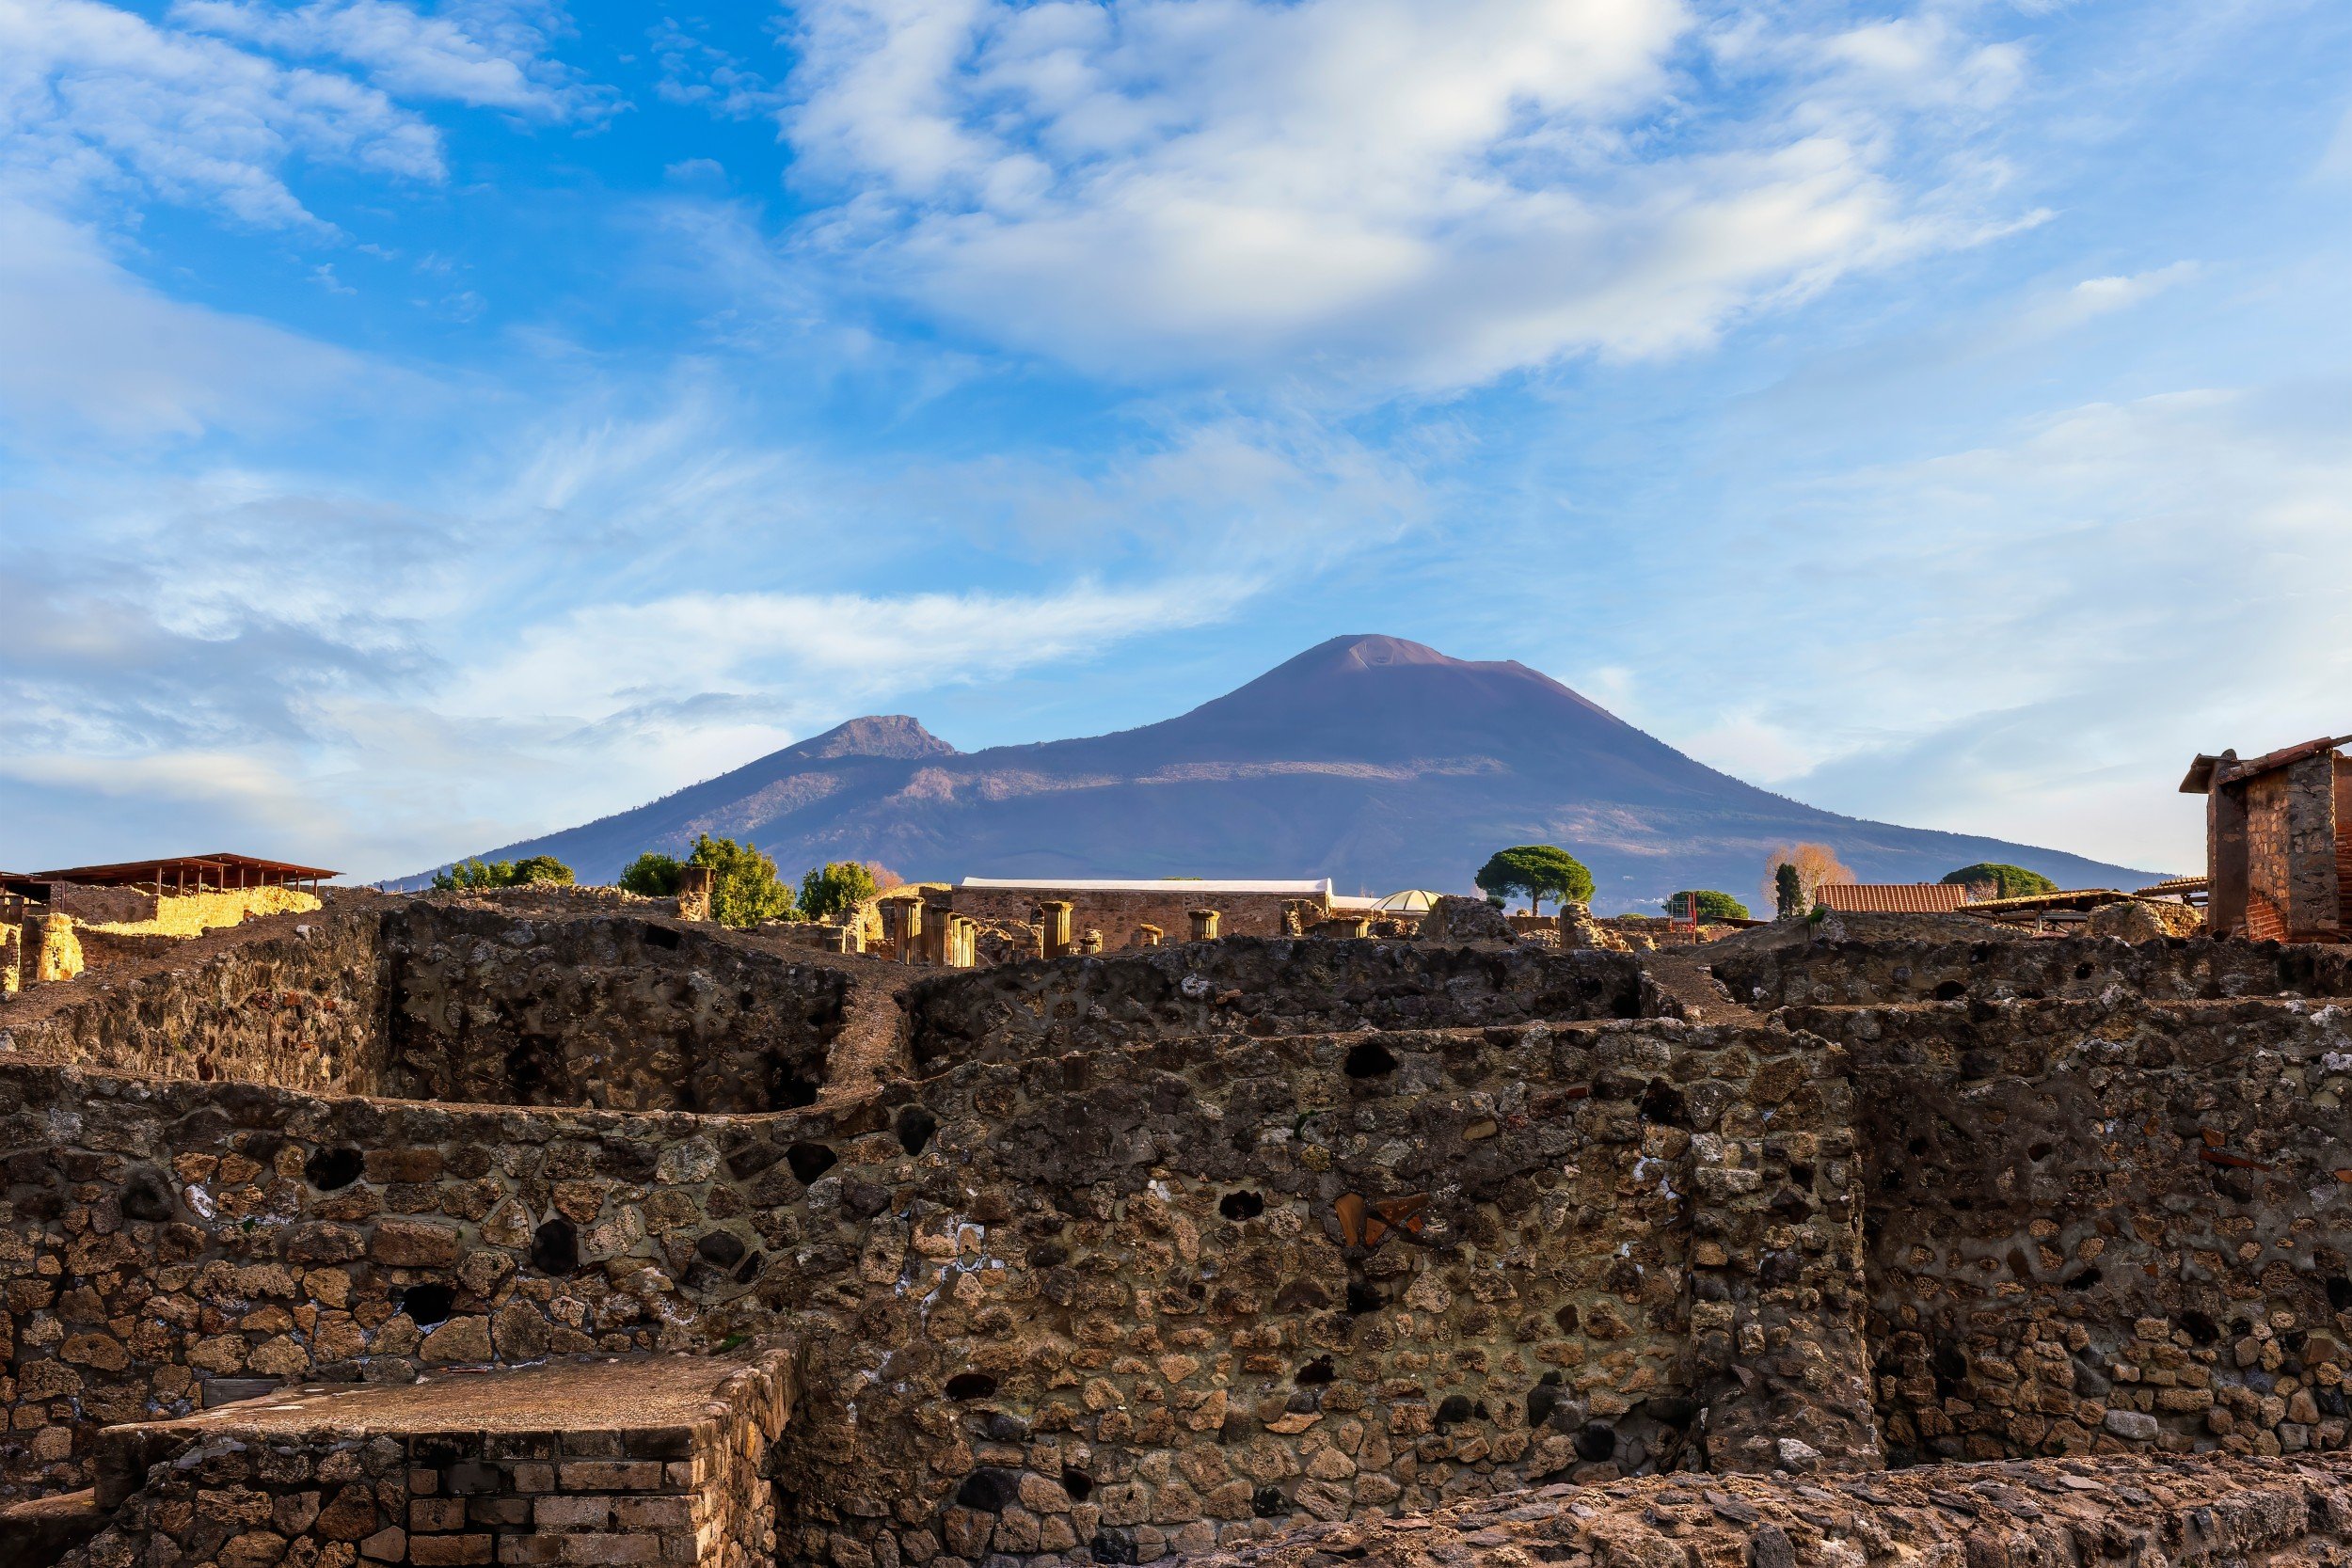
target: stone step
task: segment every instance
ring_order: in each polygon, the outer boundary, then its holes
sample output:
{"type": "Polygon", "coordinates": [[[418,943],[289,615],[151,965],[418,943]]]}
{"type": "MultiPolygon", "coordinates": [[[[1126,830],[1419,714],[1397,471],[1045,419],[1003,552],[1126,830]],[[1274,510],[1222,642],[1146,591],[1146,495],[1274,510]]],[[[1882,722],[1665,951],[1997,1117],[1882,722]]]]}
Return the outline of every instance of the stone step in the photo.
{"type": "Polygon", "coordinates": [[[796,1394],[790,1353],[777,1349],[745,1360],[673,1355],[612,1357],[523,1368],[441,1371],[412,1385],[300,1385],[184,1418],[114,1427],[99,1433],[92,1514],[104,1518],[109,1560],[262,1563],[328,1559],[370,1564],[675,1563],[723,1568],[772,1557],[775,1523],[766,1471],[768,1449],[785,1430],[796,1394]]]}

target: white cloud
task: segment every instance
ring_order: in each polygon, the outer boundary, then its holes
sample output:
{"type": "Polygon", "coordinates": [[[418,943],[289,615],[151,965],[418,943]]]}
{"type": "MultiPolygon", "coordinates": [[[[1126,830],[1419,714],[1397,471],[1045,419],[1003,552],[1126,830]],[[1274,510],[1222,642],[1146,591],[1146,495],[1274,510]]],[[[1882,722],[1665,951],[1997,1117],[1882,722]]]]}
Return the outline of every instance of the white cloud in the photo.
{"type": "Polygon", "coordinates": [[[283,165],[295,155],[326,159],[396,177],[437,181],[444,171],[438,135],[380,90],[341,75],[284,66],[222,41],[156,25],[133,13],[88,0],[0,0],[0,181],[25,198],[55,204],[93,187],[130,180],[171,200],[212,204],[247,224],[281,227],[320,227],[280,178],[283,165]]]}
{"type": "Polygon", "coordinates": [[[1916,20],[1828,37],[1706,32],[1682,0],[1228,0],[1012,5],[1000,0],[818,0],[803,8],[796,104],[784,118],[805,180],[833,182],[845,199],[808,229],[809,241],[877,261],[881,277],[980,332],[1112,376],[1279,361],[1290,374],[1451,388],[1580,351],[1647,356],[1704,341],[1746,309],[1801,295],[1858,264],[1981,232],[1982,214],[1933,213],[1883,173],[1884,143],[1922,106],[1915,80],[1934,79],[1945,118],[1995,104],[2024,67],[2013,52],[1968,41],[1947,24],[1916,20]],[[1684,56],[1703,40],[1718,44],[1723,69],[1756,78],[1703,106],[1685,89],[1684,56]]]}
{"type": "Polygon", "coordinates": [[[2180,868],[2196,861],[2200,819],[2171,787],[2196,751],[2262,749],[2346,729],[2343,694],[2352,676],[2352,385],[2335,382],[2245,389],[2197,389],[2063,410],[2003,444],[1862,472],[1781,495],[1770,562],[1747,554],[1749,601],[1775,607],[1776,693],[1744,721],[1790,736],[1820,764],[1779,786],[1823,805],[1926,825],[2056,844],[2126,863],[2180,868]]]}
{"type": "Polygon", "coordinates": [[[596,112],[608,104],[608,96],[580,86],[569,72],[543,56],[554,19],[531,8],[484,4],[453,7],[432,15],[389,0],[320,0],[289,8],[227,0],[175,0],[168,16],[182,26],[294,55],[338,58],[365,69],[377,86],[405,100],[436,99],[552,119],[565,119],[596,112]]]}

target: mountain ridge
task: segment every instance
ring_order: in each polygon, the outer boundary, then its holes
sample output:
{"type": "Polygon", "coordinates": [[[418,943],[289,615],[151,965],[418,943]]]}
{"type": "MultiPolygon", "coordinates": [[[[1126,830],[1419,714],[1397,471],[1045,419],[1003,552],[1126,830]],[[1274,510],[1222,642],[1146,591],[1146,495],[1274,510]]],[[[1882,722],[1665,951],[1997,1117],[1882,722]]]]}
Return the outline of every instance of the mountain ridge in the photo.
{"type": "Polygon", "coordinates": [[[642,806],[487,852],[494,858],[553,853],[589,880],[608,880],[644,848],[681,853],[701,832],[754,841],[789,876],[826,860],[877,860],[908,876],[1329,875],[1343,891],[1461,890],[1491,849],[1516,842],[1560,842],[1594,868],[1600,910],[1650,907],[1679,887],[1719,887],[1752,901],[1770,847],[1802,838],[1830,843],[1865,880],[1927,880],[1980,859],[2012,860],[2070,885],[2138,885],[2155,876],[2052,849],[1843,816],[1769,792],[1695,761],[1549,676],[1516,661],[1464,661],[1406,639],[1364,633],[1330,639],[1184,714],[1105,735],[960,752],[908,715],[864,716],[642,806]]]}

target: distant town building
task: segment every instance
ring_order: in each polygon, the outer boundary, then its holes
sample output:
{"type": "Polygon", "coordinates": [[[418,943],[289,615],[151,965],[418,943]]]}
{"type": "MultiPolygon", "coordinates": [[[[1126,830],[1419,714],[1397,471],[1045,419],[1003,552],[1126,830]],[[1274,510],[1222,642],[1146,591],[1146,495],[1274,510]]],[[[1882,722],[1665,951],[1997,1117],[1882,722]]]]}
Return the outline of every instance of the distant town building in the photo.
{"type": "Polygon", "coordinates": [[[2196,757],[2181,785],[2182,792],[2207,796],[2207,929],[2213,934],[2294,942],[2343,941],[2348,926],[2344,899],[2352,880],[2352,762],[2339,751],[2352,736],[2317,738],[2242,761],[2233,751],[2196,757]]]}

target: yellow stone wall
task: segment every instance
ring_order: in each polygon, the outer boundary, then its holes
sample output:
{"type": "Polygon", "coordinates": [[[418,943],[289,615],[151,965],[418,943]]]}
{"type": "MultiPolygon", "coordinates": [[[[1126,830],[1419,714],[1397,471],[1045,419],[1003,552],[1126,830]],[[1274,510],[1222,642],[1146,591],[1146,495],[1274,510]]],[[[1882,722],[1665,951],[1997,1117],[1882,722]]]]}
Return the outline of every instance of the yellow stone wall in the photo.
{"type": "Polygon", "coordinates": [[[235,926],[253,916],[316,911],[322,907],[319,898],[309,893],[286,887],[271,886],[160,897],[156,916],[148,921],[89,924],[88,929],[114,935],[162,935],[194,937],[207,929],[235,926]]]}

